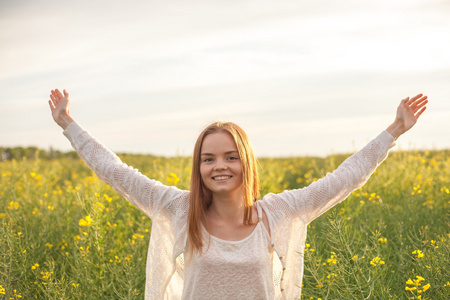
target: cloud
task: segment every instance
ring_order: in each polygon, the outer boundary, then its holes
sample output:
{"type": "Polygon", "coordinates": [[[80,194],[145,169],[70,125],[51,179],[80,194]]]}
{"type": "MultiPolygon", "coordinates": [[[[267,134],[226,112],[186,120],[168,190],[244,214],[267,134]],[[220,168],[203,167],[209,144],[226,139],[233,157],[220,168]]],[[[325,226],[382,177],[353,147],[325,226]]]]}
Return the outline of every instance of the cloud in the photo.
{"type": "MultiPolygon", "coordinates": [[[[450,111],[446,96],[449,92],[450,59],[449,6],[446,1],[323,1],[196,1],[71,1],[63,4],[59,1],[2,2],[0,12],[0,27],[9,29],[0,32],[0,62],[0,82],[1,126],[6,130],[0,137],[2,143],[25,144],[35,130],[48,133],[52,122],[42,120],[49,116],[46,100],[51,88],[68,88],[73,100],[73,112],[81,122],[122,151],[147,148],[130,140],[145,139],[154,128],[154,139],[165,145],[156,153],[171,153],[186,136],[193,136],[210,121],[218,119],[236,120],[251,132],[271,132],[271,128],[314,127],[318,136],[326,135],[334,120],[357,122],[364,116],[378,124],[376,120],[394,110],[399,99],[417,92],[429,93],[433,101],[429,107],[446,113],[450,111]],[[123,134],[107,134],[118,130],[123,134]]],[[[297,147],[286,137],[287,141],[283,153],[319,151],[319,147],[297,147]]],[[[350,126],[342,140],[365,139],[373,134],[361,132],[350,126]]],[[[303,140],[302,144],[319,145],[310,134],[294,136],[303,140]]],[[[332,140],[337,143],[335,149],[348,149],[348,143],[332,140]]],[[[267,136],[257,134],[257,139],[264,144],[267,136]]],[[[45,137],[49,141],[56,140],[57,130],[53,136],[45,137]]],[[[376,125],[369,125],[366,130],[373,131],[376,125]]],[[[61,148],[67,142],[61,139],[61,148]]]]}

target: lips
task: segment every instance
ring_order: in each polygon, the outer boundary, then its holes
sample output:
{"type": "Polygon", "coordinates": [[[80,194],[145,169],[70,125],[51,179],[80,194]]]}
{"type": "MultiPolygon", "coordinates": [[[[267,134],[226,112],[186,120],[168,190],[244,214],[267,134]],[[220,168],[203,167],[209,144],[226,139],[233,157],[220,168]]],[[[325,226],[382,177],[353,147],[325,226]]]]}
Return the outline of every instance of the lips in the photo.
{"type": "Polygon", "coordinates": [[[221,175],[213,177],[213,180],[218,181],[230,179],[232,176],[226,175],[221,175]]]}

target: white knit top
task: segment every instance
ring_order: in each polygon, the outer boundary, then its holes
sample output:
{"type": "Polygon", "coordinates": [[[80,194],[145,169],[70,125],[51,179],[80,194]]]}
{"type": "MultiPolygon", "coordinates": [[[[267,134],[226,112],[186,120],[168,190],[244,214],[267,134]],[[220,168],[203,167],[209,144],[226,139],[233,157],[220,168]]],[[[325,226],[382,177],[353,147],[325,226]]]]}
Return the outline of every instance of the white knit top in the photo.
{"type": "Polygon", "coordinates": [[[274,251],[270,244],[270,237],[262,221],[262,213],[261,206],[257,204],[257,210],[259,221],[250,235],[239,241],[224,240],[211,235],[203,228],[205,244],[202,255],[194,254],[190,264],[185,267],[185,278],[183,294],[183,300],[238,299],[274,299],[273,267],[272,262],[274,251]]]}
{"type": "MultiPolygon", "coordinates": [[[[63,133],[70,141],[73,147],[84,161],[96,174],[99,178],[120,193],[130,202],[152,219],[151,235],[147,259],[146,274],[145,299],[181,299],[184,286],[184,263],[183,254],[188,247],[187,230],[187,218],[189,206],[189,192],[166,186],[157,181],[149,179],[137,170],[122,163],[117,156],[97,141],[73,121],[63,133]]],[[[389,149],[396,144],[393,138],[388,132],[384,131],[362,149],[348,158],[334,171],[305,188],[287,191],[277,194],[268,194],[257,202],[267,217],[270,235],[270,245],[273,250],[273,281],[275,293],[274,299],[300,299],[303,273],[303,256],[306,238],[307,227],[309,223],[332,207],[342,201],[354,190],[361,187],[365,183],[376,168],[387,156],[389,149]]],[[[222,283],[218,282],[216,288],[222,283]]]]}

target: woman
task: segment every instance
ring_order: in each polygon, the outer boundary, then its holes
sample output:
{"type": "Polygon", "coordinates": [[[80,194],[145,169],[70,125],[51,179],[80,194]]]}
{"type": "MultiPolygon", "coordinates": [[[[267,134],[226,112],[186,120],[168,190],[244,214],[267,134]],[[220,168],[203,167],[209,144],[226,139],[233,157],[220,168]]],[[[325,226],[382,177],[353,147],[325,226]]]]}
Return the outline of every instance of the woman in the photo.
{"type": "Polygon", "coordinates": [[[147,261],[145,299],[300,299],[303,270],[302,254],[305,246],[307,224],[344,199],[354,190],[362,186],[380,163],[387,157],[389,149],[395,145],[395,140],[413,126],[426,108],[427,98],[421,94],[402,100],[397,110],[395,121],[384,131],[361,150],[347,159],[332,173],[302,189],[288,191],[278,194],[268,194],[258,201],[259,195],[258,177],[255,157],[247,136],[240,127],[232,123],[214,122],[200,134],[194,149],[191,185],[190,191],[182,191],[174,187],[168,187],[146,177],[122,163],[118,157],[99,143],[73,120],[69,112],[69,93],[52,90],[49,103],[54,121],[64,129],[64,133],[80,156],[99,178],[112,187],[152,219],[152,229],[147,261]]]}

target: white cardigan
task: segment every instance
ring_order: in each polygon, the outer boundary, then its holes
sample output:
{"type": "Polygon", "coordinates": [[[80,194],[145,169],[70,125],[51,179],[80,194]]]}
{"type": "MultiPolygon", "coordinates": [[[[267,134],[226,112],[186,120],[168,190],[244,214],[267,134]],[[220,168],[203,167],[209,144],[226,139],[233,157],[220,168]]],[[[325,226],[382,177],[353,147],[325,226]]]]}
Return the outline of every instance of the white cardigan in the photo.
{"type": "MultiPolygon", "coordinates": [[[[116,155],[101,144],[74,121],[65,129],[64,134],[70,141],[73,147],[89,168],[93,170],[99,178],[113,188],[152,219],[151,235],[147,259],[146,274],[145,299],[180,299],[183,287],[183,275],[184,271],[183,256],[187,242],[187,217],[189,205],[189,192],[166,186],[159,182],[148,178],[136,170],[122,163],[116,155]]],[[[300,299],[303,273],[303,257],[307,228],[307,224],[347,197],[352,191],[359,188],[365,183],[376,168],[387,156],[389,149],[395,145],[394,138],[384,130],[380,135],[370,142],[361,150],[347,159],[332,173],[304,188],[287,191],[277,194],[268,194],[258,201],[268,218],[272,246],[277,255],[274,255],[274,282],[277,299],[300,299]]]]}

